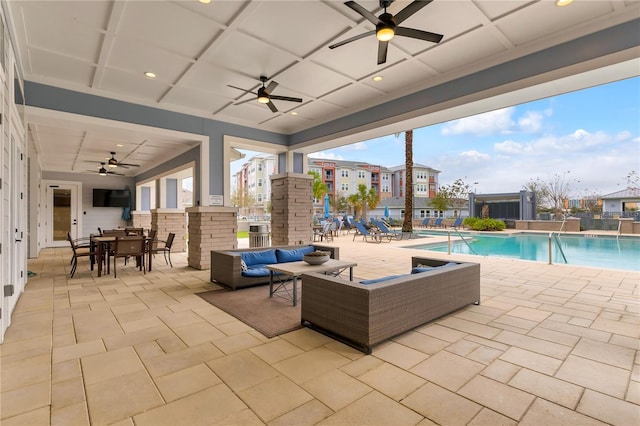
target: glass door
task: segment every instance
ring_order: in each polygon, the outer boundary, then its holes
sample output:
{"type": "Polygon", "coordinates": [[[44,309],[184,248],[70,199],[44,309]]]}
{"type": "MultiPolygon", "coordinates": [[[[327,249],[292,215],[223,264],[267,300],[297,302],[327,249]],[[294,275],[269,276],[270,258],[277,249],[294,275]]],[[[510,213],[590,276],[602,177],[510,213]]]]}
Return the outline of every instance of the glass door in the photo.
{"type": "Polygon", "coordinates": [[[71,233],[71,237],[75,239],[79,238],[80,228],[80,212],[78,211],[79,199],[78,195],[81,189],[78,183],[55,183],[50,180],[46,187],[47,195],[46,197],[47,201],[47,238],[46,247],[61,247],[68,246],[67,233],[71,233]]]}

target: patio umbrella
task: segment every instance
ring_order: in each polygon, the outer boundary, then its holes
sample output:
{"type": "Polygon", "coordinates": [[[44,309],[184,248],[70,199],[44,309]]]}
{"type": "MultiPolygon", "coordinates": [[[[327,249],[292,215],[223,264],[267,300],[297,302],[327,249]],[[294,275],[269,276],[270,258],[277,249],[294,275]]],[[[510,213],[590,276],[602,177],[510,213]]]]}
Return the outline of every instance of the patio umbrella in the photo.
{"type": "Polygon", "coordinates": [[[325,194],[324,201],[324,217],[327,218],[328,218],[330,214],[329,213],[330,208],[329,205],[329,198],[328,194],[325,194]]]}
{"type": "Polygon", "coordinates": [[[389,209],[387,205],[386,205],[384,209],[384,216],[387,218],[389,218],[389,209]]]}

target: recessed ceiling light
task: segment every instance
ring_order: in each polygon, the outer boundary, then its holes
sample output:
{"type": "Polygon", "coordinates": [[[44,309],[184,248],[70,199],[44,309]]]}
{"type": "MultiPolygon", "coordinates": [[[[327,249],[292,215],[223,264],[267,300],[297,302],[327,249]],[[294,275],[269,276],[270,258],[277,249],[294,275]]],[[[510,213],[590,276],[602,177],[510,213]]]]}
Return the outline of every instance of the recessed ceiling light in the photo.
{"type": "Polygon", "coordinates": [[[115,146],[119,147],[123,147],[125,145],[121,144],[118,144],[115,146]]]}
{"type": "Polygon", "coordinates": [[[379,75],[378,76],[374,76],[372,79],[373,81],[378,82],[382,81],[383,79],[383,77],[379,75]]]}
{"type": "Polygon", "coordinates": [[[212,0],[199,0],[197,1],[203,4],[210,4],[212,0]]]}
{"type": "Polygon", "coordinates": [[[561,7],[566,6],[572,3],[574,1],[572,0],[557,0],[556,2],[556,6],[561,7]]]}
{"type": "Polygon", "coordinates": [[[153,79],[157,77],[157,75],[155,73],[148,71],[143,73],[146,78],[153,79]]]}
{"type": "Polygon", "coordinates": [[[290,114],[294,116],[296,116],[299,114],[295,111],[292,111],[290,114]]]}

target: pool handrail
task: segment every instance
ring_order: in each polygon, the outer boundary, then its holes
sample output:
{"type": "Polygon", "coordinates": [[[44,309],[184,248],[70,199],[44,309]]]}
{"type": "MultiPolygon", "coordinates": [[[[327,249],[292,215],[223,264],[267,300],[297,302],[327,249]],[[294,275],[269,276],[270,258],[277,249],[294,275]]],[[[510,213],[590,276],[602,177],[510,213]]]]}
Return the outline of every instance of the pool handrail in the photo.
{"type": "Polygon", "coordinates": [[[552,264],[552,239],[554,239],[556,243],[558,249],[566,265],[568,262],[565,254],[560,243],[559,236],[559,234],[555,234],[554,232],[550,232],[549,235],[549,264],[552,264]]]}
{"type": "MultiPolygon", "coordinates": [[[[456,232],[458,236],[467,246],[473,255],[478,255],[471,246],[464,238],[460,233],[458,229],[453,230],[456,232]]],[[[452,253],[451,252],[450,248],[451,242],[450,236],[451,232],[451,230],[447,230],[448,236],[448,254],[452,253]]]]}

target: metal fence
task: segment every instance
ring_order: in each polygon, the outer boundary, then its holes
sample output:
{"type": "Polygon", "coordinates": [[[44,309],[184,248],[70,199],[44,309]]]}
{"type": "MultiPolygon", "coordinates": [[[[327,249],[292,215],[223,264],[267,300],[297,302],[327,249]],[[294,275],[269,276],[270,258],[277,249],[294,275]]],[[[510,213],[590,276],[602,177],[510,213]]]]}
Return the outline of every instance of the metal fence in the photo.
{"type": "MultiPolygon", "coordinates": [[[[618,230],[619,222],[619,218],[632,218],[637,221],[640,221],[640,212],[634,211],[629,211],[625,212],[610,212],[597,214],[593,213],[578,213],[572,214],[569,216],[580,218],[580,230],[618,230]]],[[[540,213],[538,216],[538,220],[553,220],[553,213],[540,213]]]]}

